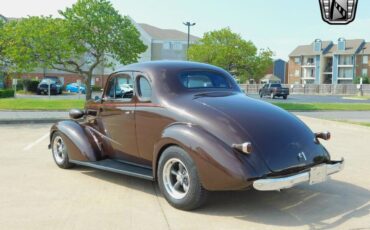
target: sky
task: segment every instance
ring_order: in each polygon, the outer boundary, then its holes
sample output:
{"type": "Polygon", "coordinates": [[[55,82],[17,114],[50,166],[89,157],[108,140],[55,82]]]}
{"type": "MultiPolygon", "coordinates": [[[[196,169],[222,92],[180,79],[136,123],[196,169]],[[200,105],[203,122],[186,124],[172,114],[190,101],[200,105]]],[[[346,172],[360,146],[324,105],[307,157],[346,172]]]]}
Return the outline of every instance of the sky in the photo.
{"type": "MultiPolygon", "coordinates": [[[[232,31],[238,33],[246,40],[250,40],[259,48],[270,48],[275,54],[274,58],[281,58],[287,61],[289,53],[297,46],[310,43],[317,38],[335,41],[340,37],[348,39],[361,38],[370,42],[370,0],[359,0],[356,20],[348,25],[329,25],[322,21],[318,0],[190,0],[111,0],[112,4],[123,15],[128,15],[137,22],[150,24],[165,29],[176,29],[187,33],[187,29],[182,23],[187,21],[196,22],[195,26],[191,28],[191,33],[200,37],[206,32],[226,27],[230,27],[232,31]]],[[[49,15],[58,16],[58,10],[71,6],[77,0],[0,0],[0,14],[9,17],[22,17],[40,15],[49,15]]]]}

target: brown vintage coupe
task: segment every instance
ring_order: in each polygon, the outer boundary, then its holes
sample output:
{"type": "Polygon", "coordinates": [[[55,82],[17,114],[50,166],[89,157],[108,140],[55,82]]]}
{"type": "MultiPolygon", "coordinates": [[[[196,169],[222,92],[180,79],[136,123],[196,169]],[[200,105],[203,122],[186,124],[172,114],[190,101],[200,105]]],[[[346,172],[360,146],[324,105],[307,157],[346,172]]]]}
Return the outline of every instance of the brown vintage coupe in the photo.
{"type": "Polygon", "coordinates": [[[319,139],[329,140],[330,136],[328,132],[314,133],[301,121],[293,115],[273,105],[249,97],[243,94],[231,75],[222,69],[210,65],[191,62],[160,61],[129,65],[109,77],[102,97],[86,103],[85,111],[74,109],[70,111],[71,120],[61,121],[52,126],[50,136],[50,144],[55,162],[60,168],[69,168],[75,164],[86,166],[156,181],[168,202],[176,208],[190,210],[199,207],[205,200],[208,191],[237,190],[252,188],[263,191],[286,189],[304,182],[312,184],[325,181],[329,175],[340,171],[343,167],[343,161],[333,161],[327,151],[320,143],[319,139]],[[125,90],[129,84],[132,90],[125,90]]]}

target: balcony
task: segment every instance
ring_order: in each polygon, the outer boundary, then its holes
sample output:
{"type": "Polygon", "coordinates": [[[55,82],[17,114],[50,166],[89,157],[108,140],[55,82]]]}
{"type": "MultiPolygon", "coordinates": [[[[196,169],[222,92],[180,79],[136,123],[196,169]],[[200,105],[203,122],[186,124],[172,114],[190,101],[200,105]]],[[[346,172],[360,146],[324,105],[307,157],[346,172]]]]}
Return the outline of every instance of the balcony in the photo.
{"type": "Polygon", "coordinates": [[[314,63],[308,62],[304,63],[302,65],[303,68],[315,68],[316,66],[317,65],[313,62],[314,63]]]}

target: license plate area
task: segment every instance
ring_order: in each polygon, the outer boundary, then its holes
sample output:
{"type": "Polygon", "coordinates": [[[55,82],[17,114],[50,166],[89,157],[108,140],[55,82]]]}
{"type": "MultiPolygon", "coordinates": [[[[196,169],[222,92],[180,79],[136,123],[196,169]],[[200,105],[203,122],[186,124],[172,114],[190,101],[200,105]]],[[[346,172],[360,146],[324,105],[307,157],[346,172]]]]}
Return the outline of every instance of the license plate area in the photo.
{"type": "Polygon", "coordinates": [[[309,182],[311,185],[323,182],[327,180],[327,168],[325,164],[321,165],[319,165],[311,168],[310,171],[310,180],[309,182]]]}

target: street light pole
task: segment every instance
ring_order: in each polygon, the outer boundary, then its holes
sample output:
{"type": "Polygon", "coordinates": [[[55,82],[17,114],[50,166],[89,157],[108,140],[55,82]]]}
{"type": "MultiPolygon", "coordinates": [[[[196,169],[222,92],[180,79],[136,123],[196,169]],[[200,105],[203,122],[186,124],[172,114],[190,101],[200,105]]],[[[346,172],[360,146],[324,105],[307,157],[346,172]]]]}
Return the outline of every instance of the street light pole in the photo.
{"type": "Polygon", "coordinates": [[[185,22],[183,24],[188,27],[188,31],[187,42],[187,60],[189,60],[188,53],[189,48],[190,44],[190,28],[191,26],[195,26],[196,24],[197,23],[185,22]]]}

